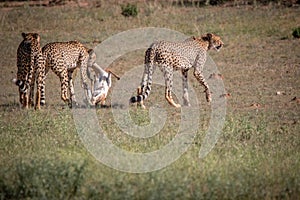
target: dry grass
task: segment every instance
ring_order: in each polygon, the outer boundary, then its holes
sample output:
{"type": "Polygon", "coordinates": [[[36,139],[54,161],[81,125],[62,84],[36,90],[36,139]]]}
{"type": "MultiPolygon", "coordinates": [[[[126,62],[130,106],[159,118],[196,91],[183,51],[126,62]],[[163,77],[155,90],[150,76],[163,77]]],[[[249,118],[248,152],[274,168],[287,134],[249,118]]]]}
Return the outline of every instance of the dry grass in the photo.
{"type": "MultiPolygon", "coordinates": [[[[0,199],[41,198],[110,199],[243,199],[295,199],[300,195],[299,160],[300,105],[298,100],[300,96],[300,53],[297,49],[300,41],[292,38],[292,30],[299,25],[299,10],[295,8],[256,7],[248,6],[223,8],[219,7],[182,7],[156,1],[146,2],[138,1],[139,15],[134,18],[126,18],[121,15],[121,8],[119,4],[103,2],[100,7],[31,7],[27,6],[0,10],[0,54],[1,58],[0,91],[0,160],[1,164],[0,177],[0,199]],[[215,148],[204,160],[199,160],[197,156],[208,125],[210,108],[205,102],[202,89],[191,76],[191,82],[201,103],[201,113],[198,133],[191,147],[181,158],[171,165],[159,171],[142,174],[128,174],[107,167],[99,163],[86,151],[76,131],[71,111],[65,107],[60,99],[60,85],[57,77],[51,72],[47,79],[47,106],[39,112],[22,110],[18,106],[17,88],[10,81],[16,74],[16,51],[21,39],[21,32],[40,32],[43,44],[55,41],[79,40],[89,47],[95,47],[98,43],[119,32],[138,27],[163,27],[179,31],[189,35],[197,35],[212,31],[222,36],[225,46],[219,53],[210,53],[222,75],[227,94],[227,115],[224,129],[215,148]]],[[[127,150],[144,152],[158,149],[170,141],[176,133],[180,113],[168,106],[162,96],[163,88],[156,85],[145,105],[154,105],[157,101],[166,109],[168,116],[167,124],[159,134],[148,140],[139,140],[125,135],[114,122],[111,109],[97,109],[97,115],[101,120],[100,124],[114,143],[127,150]]],[[[117,74],[122,75],[133,66],[143,63],[143,50],[128,54],[120,58],[110,66],[117,74]]],[[[130,111],[135,123],[144,125],[149,122],[148,112],[136,110],[132,107],[130,111]]]]}

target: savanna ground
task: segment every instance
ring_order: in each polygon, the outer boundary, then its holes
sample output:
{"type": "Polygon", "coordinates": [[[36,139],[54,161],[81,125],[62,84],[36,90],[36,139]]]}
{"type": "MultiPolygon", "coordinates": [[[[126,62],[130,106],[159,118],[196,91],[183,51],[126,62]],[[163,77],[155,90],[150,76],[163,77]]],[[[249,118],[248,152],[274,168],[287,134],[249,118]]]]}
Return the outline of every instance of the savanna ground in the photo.
{"type": "MultiPolygon", "coordinates": [[[[254,5],[226,7],[222,6],[204,7],[175,5],[154,1],[138,3],[139,12],[137,17],[125,17],[121,15],[121,6],[117,3],[107,3],[103,2],[97,6],[77,6],[32,7],[27,4],[20,7],[0,7],[0,53],[1,57],[0,102],[0,199],[236,199],[297,199],[300,195],[300,61],[299,40],[292,37],[292,30],[300,25],[299,7],[263,6],[254,5]],[[209,124],[210,106],[206,104],[202,87],[198,86],[191,73],[189,78],[201,105],[201,113],[197,135],[187,152],[172,164],[158,171],[138,174],[122,172],[106,166],[97,161],[85,148],[77,133],[71,111],[60,99],[60,84],[57,77],[50,71],[46,84],[47,105],[39,111],[19,109],[17,87],[11,83],[11,79],[16,76],[16,52],[21,39],[21,32],[40,32],[42,46],[49,42],[58,41],[79,40],[89,47],[94,47],[100,42],[117,33],[138,27],[162,27],[178,31],[188,35],[199,35],[210,31],[221,36],[226,46],[218,53],[211,51],[210,54],[222,75],[227,94],[227,111],[225,125],[216,145],[204,159],[198,159],[198,153],[209,124]]],[[[155,137],[148,139],[133,139],[121,131],[115,123],[111,111],[118,108],[97,108],[99,123],[107,135],[116,145],[129,151],[142,152],[158,150],[170,141],[176,134],[180,117],[180,110],[170,107],[164,100],[164,87],[155,86],[146,104],[149,107],[158,102],[167,110],[168,118],[165,126],[155,137]]],[[[115,72],[122,76],[132,67],[143,63],[143,50],[131,53],[118,59],[109,67],[115,72]]],[[[149,124],[149,112],[136,109],[132,105],[130,112],[137,125],[149,124]]],[[[113,85],[118,81],[113,78],[113,85]]],[[[110,96],[107,103],[110,104],[110,96]]],[[[156,75],[160,73],[157,69],[156,75]]]]}

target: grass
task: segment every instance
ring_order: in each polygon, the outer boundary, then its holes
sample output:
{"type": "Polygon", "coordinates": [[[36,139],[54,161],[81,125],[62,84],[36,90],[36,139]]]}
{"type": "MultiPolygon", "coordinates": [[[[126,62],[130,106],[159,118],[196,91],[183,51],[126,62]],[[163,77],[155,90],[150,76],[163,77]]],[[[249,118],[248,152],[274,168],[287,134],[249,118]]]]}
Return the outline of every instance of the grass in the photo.
{"type": "MultiPolygon", "coordinates": [[[[300,194],[300,179],[298,174],[300,169],[300,146],[299,142],[300,122],[300,107],[294,97],[300,97],[299,64],[300,53],[296,49],[299,45],[299,39],[293,39],[292,30],[299,25],[298,8],[244,6],[238,7],[183,7],[155,1],[146,3],[141,2],[137,3],[139,14],[133,18],[127,18],[121,15],[121,8],[119,4],[102,4],[100,8],[59,7],[51,8],[26,6],[7,10],[3,8],[0,13],[0,44],[1,66],[0,83],[3,87],[0,92],[0,199],[234,199],[297,199],[300,194]],[[148,26],[169,28],[190,35],[197,35],[209,32],[214,32],[222,36],[225,46],[219,53],[209,52],[224,77],[225,90],[232,95],[227,100],[227,113],[225,125],[216,146],[204,159],[199,160],[198,155],[208,126],[211,112],[200,87],[190,73],[190,80],[200,102],[200,119],[197,133],[189,149],[175,162],[158,171],[138,174],[122,172],[111,168],[97,161],[86,149],[76,130],[72,111],[60,101],[60,84],[58,78],[52,73],[48,74],[46,92],[47,106],[39,111],[19,109],[17,89],[9,80],[16,75],[16,51],[21,39],[21,32],[40,32],[42,45],[54,41],[79,40],[89,47],[93,47],[112,35],[129,29],[148,26]]],[[[96,112],[102,129],[113,143],[123,149],[134,152],[148,152],[160,149],[174,138],[178,130],[180,119],[180,112],[167,104],[163,98],[164,88],[156,85],[146,103],[147,107],[158,105],[165,109],[167,116],[165,125],[159,133],[148,139],[135,138],[123,133],[115,122],[112,111],[119,108],[97,108],[96,112]]],[[[119,58],[110,67],[120,75],[125,74],[130,68],[143,63],[143,51],[135,51],[119,58]]],[[[149,112],[137,109],[132,105],[129,112],[133,121],[136,125],[146,126],[150,123],[149,112]]],[[[113,79],[113,86],[118,82],[113,79]]],[[[157,69],[156,76],[160,73],[157,69]]]]}

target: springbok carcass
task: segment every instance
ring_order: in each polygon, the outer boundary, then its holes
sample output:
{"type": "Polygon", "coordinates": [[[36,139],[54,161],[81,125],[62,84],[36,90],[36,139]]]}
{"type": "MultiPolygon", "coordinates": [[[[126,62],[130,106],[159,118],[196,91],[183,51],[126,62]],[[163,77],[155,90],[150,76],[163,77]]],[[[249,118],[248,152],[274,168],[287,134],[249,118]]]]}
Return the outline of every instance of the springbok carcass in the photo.
{"type": "Polygon", "coordinates": [[[111,75],[115,76],[119,81],[120,77],[108,69],[102,69],[96,62],[96,56],[95,52],[91,49],[90,48],[89,53],[90,57],[88,65],[87,75],[91,81],[91,86],[92,90],[88,95],[90,98],[90,104],[92,105],[96,105],[100,103],[100,105],[105,105],[105,101],[110,88],[112,85],[111,75]]]}

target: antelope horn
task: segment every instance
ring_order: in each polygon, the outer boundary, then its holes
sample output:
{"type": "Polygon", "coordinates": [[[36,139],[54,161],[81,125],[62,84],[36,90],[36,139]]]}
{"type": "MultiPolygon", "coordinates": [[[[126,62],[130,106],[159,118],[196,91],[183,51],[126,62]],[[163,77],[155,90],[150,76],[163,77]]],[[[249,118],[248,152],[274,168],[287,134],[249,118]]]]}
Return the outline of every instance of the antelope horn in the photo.
{"type": "Polygon", "coordinates": [[[95,71],[96,71],[102,76],[107,73],[107,72],[100,67],[97,63],[94,63],[92,67],[95,71]]]}
{"type": "Polygon", "coordinates": [[[106,72],[109,73],[110,73],[114,76],[119,80],[120,80],[120,77],[113,72],[109,69],[105,69],[106,72]]]}

